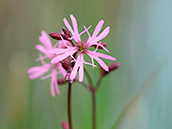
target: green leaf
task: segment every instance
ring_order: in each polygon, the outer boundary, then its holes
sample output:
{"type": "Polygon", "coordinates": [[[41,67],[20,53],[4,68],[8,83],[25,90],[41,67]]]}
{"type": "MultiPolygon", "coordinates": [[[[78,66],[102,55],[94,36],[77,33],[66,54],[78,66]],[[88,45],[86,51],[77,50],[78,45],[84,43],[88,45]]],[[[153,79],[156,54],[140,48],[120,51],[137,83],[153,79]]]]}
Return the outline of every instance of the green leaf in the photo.
{"type": "Polygon", "coordinates": [[[158,76],[162,68],[166,61],[164,58],[164,61],[156,66],[156,67],[149,76],[144,82],[142,85],[136,92],[129,100],[121,111],[118,117],[113,125],[111,129],[118,129],[125,115],[125,114],[130,106],[135,102],[142,96],[144,95],[146,91],[150,88],[155,80],[158,76]]]}

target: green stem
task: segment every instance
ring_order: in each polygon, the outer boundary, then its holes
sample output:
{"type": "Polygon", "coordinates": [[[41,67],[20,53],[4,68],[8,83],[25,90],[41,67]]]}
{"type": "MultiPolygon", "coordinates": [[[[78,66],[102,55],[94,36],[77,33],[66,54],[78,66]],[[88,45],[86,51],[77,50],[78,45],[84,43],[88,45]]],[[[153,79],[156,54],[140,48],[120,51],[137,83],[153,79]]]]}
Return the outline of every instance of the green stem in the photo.
{"type": "Polygon", "coordinates": [[[85,68],[84,69],[84,70],[88,80],[89,86],[93,86],[93,83],[90,76],[85,68]]]}
{"type": "Polygon", "coordinates": [[[102,76],[100,76],[96,84],[95,88],[96,92],[99,87],[102,79],[102,76]]]}
{"type": "Polygon", "coordinates": [[[95,92],[92,92],[92,129],[96,129],[96,103],[95,92]]]}
{"type": "Polygon", "coordinates": [[[90,92],[90,88],[87,84],[83,82],[79,82],[79,80],[77,79],[74,80],[82,85],[90,92]]]}

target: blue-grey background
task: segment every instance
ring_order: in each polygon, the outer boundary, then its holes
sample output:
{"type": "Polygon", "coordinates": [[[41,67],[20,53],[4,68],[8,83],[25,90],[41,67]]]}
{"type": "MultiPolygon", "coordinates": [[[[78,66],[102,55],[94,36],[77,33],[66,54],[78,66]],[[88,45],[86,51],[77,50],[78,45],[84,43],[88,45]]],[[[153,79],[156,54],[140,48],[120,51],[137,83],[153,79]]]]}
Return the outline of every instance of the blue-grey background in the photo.
{"type": "MultiPolygon", "coordinates": [[[[4,0],[0,0],[0,77],[0,129],[61,129],[61,121],[67,121],[67,85],[60,86],[61,95],[57,95],[54,99],[51,95],[49,88],[50,79],[44,80],[37,79],[32,81],[28,79],[27,69],[35,65],[40,65],[35,60],[38,56],[38,52],[34,46],[39,43],[38,38],[43,30],[49,33],[55,31],[60,32],[62,26],[64,26],[62,18],[66,17],[69,21],[69,15],[72,14],[76,17],[79,25],[79,31],[83,30],[82,25],[93,26],[90,30],[92,32],[99,20],[103,19],[105,23],[103,27],[110,26],[111,30],[110,34],[102,41],[106,42],[111,55],[117,58],[122,64],[120,68],[103,79],[101,86],[96,95],[97,103],[97,129],[172,129],[172,94],[172,51],[172,0],[86,0],[65,0],[4,0]],[[141,86],[143,87],[147,86],[146,90],[141,90],[133,97],[141,86]],[[125,111],[119,121],[119,117],[122,111],[125,111]],[[118,119],[118,126],[114,125],[118,119]]],[[[91,96],[83,87],[78,84],[73,84],[72,103],[73,122],[75,129],[91,129],[91,96]]],[[[99,74],[98,70],[92,70],[91,67],[87,67],[92,77],[96,80],[99,74]]],[[[105,61],[109,64],[113,62],[105,61]]]]}

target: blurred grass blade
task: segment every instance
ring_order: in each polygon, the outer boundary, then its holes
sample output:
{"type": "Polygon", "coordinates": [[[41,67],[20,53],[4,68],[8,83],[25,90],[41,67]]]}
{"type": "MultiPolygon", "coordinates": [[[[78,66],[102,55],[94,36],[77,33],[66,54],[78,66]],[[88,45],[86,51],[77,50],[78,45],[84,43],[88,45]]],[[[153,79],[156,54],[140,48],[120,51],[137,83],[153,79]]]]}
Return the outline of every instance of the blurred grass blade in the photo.
{"type": "Polygon", "coordinates": [[[156,67],[152,72],[148,78],[146,79],[142,85],[138,90],[131,98],[127,103],[123,109],[122,108],[121,112],[113,125],[111,129],[118,129],[120,124],[122,121],[124,117],[126,112],[131,105],[136,101],[138,100],[138,98],[142,96],[152,85],[152,84],[159,74],[162,68],[166,61],[165,59],[163,62],[156,66],[156,67]]]}

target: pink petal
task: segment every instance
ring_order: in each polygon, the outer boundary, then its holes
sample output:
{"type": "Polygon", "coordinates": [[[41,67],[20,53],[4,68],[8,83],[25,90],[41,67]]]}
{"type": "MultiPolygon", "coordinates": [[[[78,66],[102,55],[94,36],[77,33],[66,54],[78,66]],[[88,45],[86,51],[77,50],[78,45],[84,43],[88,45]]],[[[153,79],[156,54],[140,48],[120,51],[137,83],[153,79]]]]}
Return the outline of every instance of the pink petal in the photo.
{"type": "Polygon", "coordinates": [[[109,53],[109,50],[101,44],[99,43],[98,45],[103,48],[103,49],[109,53]]]}
{"type": "Polygon", "coordinates": [[[97,61],[104,70],[109,71],[109,67],[99,58],[97,57],[93,58],[97,61]]]}
{"type": "Polygon", "coordinates": [[[47,50],[41,45],[36,45],[36,47],[35,45],[36,49],[40,51],[45,54],[47,53],[47,50]]]}
{"type": "Polygon", "coordinates": [[[46,64],[44,60],[46,57],[47,59],[47,55],[43,56],[41,55],[43,54],[39,54],[39,58],[36,59],[36,61],[40,61],[42,64],[43,65],[45,66],[46,64]]]}
{"type": "Polygon", "coordinates": [[[64,20],[63,18],[64,23],[70,32],[73,34],[74,32],[67,20],[65,17],[64,20]]]}
{"type": "Polygon", "coordinates": [[[109,71],[109,70],[108,66],[99,58],[97,57],[93,58],[99,63],[104,70],[109,71]]]}
{"type": "Polygon", "coordinates": [[[78,68],[79,68],[80,60],[80,56],[78,55],[77,59],[74,66],[72,71],[70,75],[70,79],[73,81],[77,74],[78,68]]]}
{"type": "Polygon", "coordinates": [[[77,47],[72,47],[70,48],[66,48],[68,49],[63,48],[65,49],[61,48],[54,48],[48,51],[50,53],[57,54],[61,54],[67,52],[72,51],[77,49],[77,47]]]}
{"type": "Polygon", "coordinates": [[[78,69],[79,67],[79,81],[82,82],[83,81],[84,71],[83,65],[84,61],[83,57],[83,53],[79,53],[75,64],[70,76],[70,79],[73,81],[77,74],[78,69]]]}
{"type": "Polygon", "coordinates": [[[57,54],[61,54],[66,52],[70,50],[66,49],[55,48],[48,51],[50,53],[57,54]]]}
{"type": "Polygon", "coordinates": [[[108,55],[96,52],[93,53],[99,57],[101,57],[105,59],[116,61],[116,58],[113,57],[108,55]]]}
{"type": "Polygon", "coordinates": [[[66,58],[70,55],[72,55],[78,50],[74,50],[67,52],[61,55],[59,55],[53,58],[51,61],[52,64],[59,63],[57,62],[61,61],[66,58]]]}
{"type": "Polygon", "coordinates": [[[99,22],[96,27],[92,36],[92,38],[95,38],[97,36],[101,29],[104,23],[104,21],[103,20],[99,21],[99,22]]]}
{"type": "Polygon", "coordinates": [[[79,81],[82,82],[83,80],[84,75],[84,71],[83,62],[84,64],[83,54],[81,53],[80,52],[78,56],[80,56],[80,61],[79,68],[80,66],[79,71],[79,81]]]}
{"type": "MultiPolygon", "coordinates": [[[[83,31],[86,31],[90,39],[91,37],[91,36],[88,30],[89,29],[84,26],[84,28],[85,30],[83,31]]],[[[90,27],[91,27],[91,26],[90,25],[90,27]]],[[[82,33],[82,32],[81,31],[81,33],[82,33]]],[[[80,35],[81,35],[81,34],[80,33],[80,35]]]]}
{"type": "Polygon", "coordinates": [[[105,30],[93,40],[89,43],[89,47],[90,46],[94,43],[99,41],[107,36],[107,35],[110,31],[110,27],[106,27],[108,28],[105,28],[105,30]]]}
{"type": "Polygon", "coordinates": [[[29,77],[31,79],[35,79],[45,74],[48,70],[47,71],[45,70],[41,70],[30,74],[29,77]]]}
{"type": "Polygon", "coordinates": [[[109,71],[109,69],[107,65],[99,58],[98,59],[98,55],[94,54],[95,52],[94,53],[90,51],[87,51],[87,53],[90,57],[95,59],[100,65],[104,70],[109,71]]]}
{"type": "Polygon", "coordinates": [[[87,64],[93,66],[93,70],[95,66],[96,67],[98,66],[94,65],[93,61],[94,62],[93,60],[92,63],[86,62],[84,60],[84,64],[87,64]]]}
{"type": "Polygon", "coordinates": [[[68,29],[72,34],[73,37],[76,42],[77,40],[77,39],[73,30],[68,22],[66,18],[63,19],[64,23],[68,29]]]}
{"type": "Polygon", "coordinates": [[[58,42],[59,44],[58,48],[65,48],[65,44],[71,43],[69,41],[63,40],[64,41],[61,40],[58,42]]]}
{"type": "Polygon", "coordinates": [[[51,48],[52,46],[51,42],[46,32],[44,31],[42,31],[42,34],[39,38],[40,42],[47,48],[51,48]]]}
{"type": "Polygon", "coordinates": [[[41,66],[35,66],[28,69],[28,74],[30,74],[34,72],[38,71],[43,67],[41,66]]]}
{"type": "Polygon", "coordinates": [[[80,36],[78,30],[77,22],[74,16],[72,15],[70,15],[72,22],[75,35],[75,36],[77,39],[76,43],[77,42],[81,42],[80,36]]]}
{"type": "Polygon", "coordinates": [[[36,45],[36,49],[40,51],[45,54],[48,58],[52,58],[54,55],[48,52],[48,50],[41,45],[36,45]]]}
{"type": "Polygon", "coordinates": [[[31,79],[32,80],[37,78],[43,75],[45,73],[43,72],[40,72],[36,73],[29,75],[29,79],[31,79]]]}
{"type": "Polygon", "coordinates": [[[91,24],[87,29],[84,25],[84,29],[86,29],[79,34],[80,36],[84,33],[87,32],[87,33],[90,38],[90,35],[88,31],[91,27],[91,24]]]}
{"type": "Polygon", "coordinates": [[[43,75],[50,69],[51,65],[52,64],[45,64],[47,65],[39,66],[32,67],[28,70],[29,78],[31,79],[35,79],[43,75]]]}
{"type": "Polygon", "coordinates": [[[55,79],[54,84],[55,84],[55,88],[57,93],[60,94],[60,92],[58,86],[57,79],[55,79]]]}
{"type": "Polygon", "coordinates": [[[100,35],[99,34],[95,40],[100,41],[102,39],[107,36],[107,35],[110,31],[110,27],[109,27],[105,28],[105,29],[100,35]]]}
{"type": "Polygon", "coordinates": [[[60,94],[60,93],[57,82],[57,76],[56,78],[57,75],[56,68],[53,68],[52,71],[51,76],[52,74],[52,80],[55,86],[55,88],[57,93],[60,94]]]}
{"type": "Polygon", "coordinates": [[[55,97],[54,86],[54,79],[52,77],[50,86],[51,94],[54,98],[55,97]]]}

